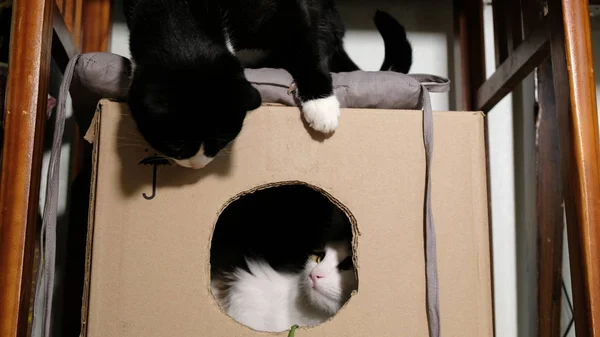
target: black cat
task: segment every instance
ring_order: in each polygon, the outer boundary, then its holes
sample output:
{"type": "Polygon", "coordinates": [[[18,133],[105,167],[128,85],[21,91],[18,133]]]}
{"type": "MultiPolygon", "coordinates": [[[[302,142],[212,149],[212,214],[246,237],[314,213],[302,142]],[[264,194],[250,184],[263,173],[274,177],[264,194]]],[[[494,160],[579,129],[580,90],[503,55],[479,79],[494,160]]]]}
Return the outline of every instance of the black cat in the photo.
{"type": "MultiPolygon", "coordinates": [[[[332,0],[124,0],[124,9],[130,34],[130,49],[134,65],[128,103],[140,133],[155,149],[176,160],[181,166],[202,168],[214,158],[216,154],[237,136],[241,129],[247,111],[257,109],[261,103],[261,96],[244,77],[243,67],[266,67],[287,69],[294,78],[302,105],[303,116],[312,128],[323,133],[333,132],[338,125],[339,103],[333,92],[330,72],[344,72],[358,70],[343,48],[344,26],[332,0]]],[[[408,73],[412,60],[412,51],[403,27],[385,12],[377,11],[374,22],[384,39],[386,55],[382,69],[408,73]]]]}

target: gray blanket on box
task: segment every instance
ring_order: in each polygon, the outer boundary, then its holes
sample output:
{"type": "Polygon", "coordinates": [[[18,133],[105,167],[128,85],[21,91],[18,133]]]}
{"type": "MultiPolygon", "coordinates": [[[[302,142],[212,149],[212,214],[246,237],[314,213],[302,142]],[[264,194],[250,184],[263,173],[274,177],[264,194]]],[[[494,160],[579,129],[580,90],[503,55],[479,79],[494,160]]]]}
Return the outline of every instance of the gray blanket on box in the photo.
{"type": "MultiPolygon", "coordinates": [[[[372,72],[368,71],[355,71],[353,72],[332,74],[334,90],[342,108],[416,109],[422,109],[423,88],[430,92],[447,92],[449,88],[449,80],[440,76],[421,74],[405,74],[383,71],[372,72]]],[[[119,55],[108,53],[89,53],[81,55],[76,65],[70,89],[74,109],[80,129],[85,132],[91,123],[98,101],[104,97],[122,101],[126,99],[131,73],[131,60],[119,55]]],[[[259,90],[263,103],[277,103],[289,106],[299,106],[298,102],[291,88],[293,80],[290,74],[282,69],[261,68],[263,69],[246,69],[245,74],[250,83],[259,90]]]]}

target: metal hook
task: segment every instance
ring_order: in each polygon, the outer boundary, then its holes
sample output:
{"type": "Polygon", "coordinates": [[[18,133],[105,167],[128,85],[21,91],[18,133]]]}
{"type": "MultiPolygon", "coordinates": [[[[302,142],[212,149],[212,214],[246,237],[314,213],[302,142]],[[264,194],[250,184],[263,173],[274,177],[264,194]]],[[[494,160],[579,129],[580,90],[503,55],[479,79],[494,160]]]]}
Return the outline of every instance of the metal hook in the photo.
{"type": "Polygon", "coordinates": [[[143,196],[146,200],[150,200],[154,198],[156,194],[156,189],[157,171],[157,164],[153,165],[153,176],[152,189],[152,193],[149,197],[144,191],[143,196]]]}

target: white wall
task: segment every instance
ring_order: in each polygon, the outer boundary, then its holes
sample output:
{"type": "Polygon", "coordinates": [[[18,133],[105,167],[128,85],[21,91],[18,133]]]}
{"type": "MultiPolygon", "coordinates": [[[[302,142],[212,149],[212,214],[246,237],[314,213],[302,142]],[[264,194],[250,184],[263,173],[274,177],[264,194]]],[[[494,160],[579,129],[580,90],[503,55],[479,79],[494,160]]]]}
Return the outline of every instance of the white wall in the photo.
{"type": "MultiPolygon", "coordinates": [[[[490,179],[492,225],[494,278],[494,297],[496,328],[496,336],[517,336],[517,303],[516,254],[516,219],[515,208],[513,134],[513,122],[512,95],[508,95],[502,100],[487,114],[488,132],[490,179]]],[[[493,19],[491,6],[487,5],[484,9],[484,24],[486,64],[487,78],[495,71],[495,56],[493,40],[493,19]]]]}
{"type": "Polygon", "coordinates": [[[122,0],[113,0],[112,5],[112,18],[113,22],[110,39],[109,48],[110,52],[129,57],[131,56],[129,51],[128,36],[128,30],[126,25],[124,16],[122,10],[122,0]]]}

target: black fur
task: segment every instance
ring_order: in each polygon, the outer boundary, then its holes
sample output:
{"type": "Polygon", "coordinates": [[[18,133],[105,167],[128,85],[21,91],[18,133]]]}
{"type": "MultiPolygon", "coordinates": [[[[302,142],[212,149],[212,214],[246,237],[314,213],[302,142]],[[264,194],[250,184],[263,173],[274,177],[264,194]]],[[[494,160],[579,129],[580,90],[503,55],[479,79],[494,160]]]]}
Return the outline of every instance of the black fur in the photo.
{"type": "Polygon", "coordinates": [[[347,216],[322,193],[304,185],[285,185],[261,190],[243,196],[230,204],[219,216],[212,236],[210,261],[213,271],[220,270],[228,271],[236,267],[244,267],[244,257],[263,257],[276,270],[295,270],[302,269],[310,253],[316,249],[322,248],[325,243],[333,241],[352,241],[352,226],[347,216]]]}
{"type": "MultiPolygon", "coordinates": [[[[171,158],[182,159],[194,156],[203,144],[206,156],[212,157],[236,137],[240,130],[247,111],[257,108],[260,104],[260,94],[245,80],[242,63],[226,48],[225,30],[236,50],[259,49],[268,51],[268,56],[254,67],[285,68],[294,78],[302,102],[332,95],[331,73],[358,70],[343,48],[344,26],[332,0],[124,0],[124,8],[130,33],[130,49],[135,66],[128,101],[132,114],[143,137],[155,148],[171,158]]],[[[378,11],[375,17],[376,24],[384,39],[387,57],[381,69],[407,72],[411,63],[411,50],[403,27],[387,14],[378,11]]]]}

